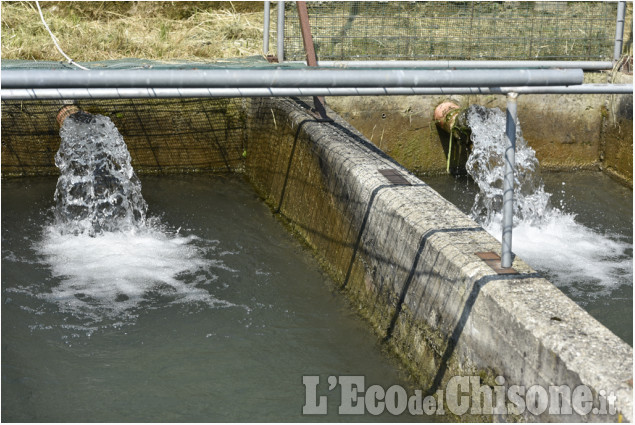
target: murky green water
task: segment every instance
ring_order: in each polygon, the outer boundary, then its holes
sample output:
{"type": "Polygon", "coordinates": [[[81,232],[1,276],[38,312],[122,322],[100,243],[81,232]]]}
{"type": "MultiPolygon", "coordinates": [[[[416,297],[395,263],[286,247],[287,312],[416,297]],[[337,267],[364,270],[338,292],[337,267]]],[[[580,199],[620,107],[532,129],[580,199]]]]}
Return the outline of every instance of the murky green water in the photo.
{"type": "MultiPolygon", "coordinates": [[[[633,341],[633,191],[622,186],[600,172],[577,172],[573,173],[542,173],[546,191],[552,194],[551,203],[565,213],[547,226],[515,228],[512,246],[513,251],[557,286],[566,294],[617,335],[632,346],[633,341]]],[[[444,176],[424,177],[425,182],[466,213],[470,212],[478,188],[469,177],[444,176]]]]}
{"type": "Polygon", "coordinates": [[[409,415],[337,416],[338,392],[326,390],[326,378],[331,375],[363,375],[368,386],[376,383],[386,388],[394,384],[407,385],[396,364],[383,354],[369,328],[352,313],[340,294],[333,293],[312,257],[294,241],[240,177],[179,176],[142,178],[143,194],[150,207],[149,214],[159,216],[162,223],[172,230],[179,228],[180,239],[140,241],[136,235],[124,240],[105,240],[96,246],[93,240],[60,239],[60,244],[42,248],[45,226],[51,219],[55,178],[45,178],[2,181],[2,421],[54,422],[183,421],[279,421],[422,420],[409,415]],[[183,248],[183,244],[192,244],[186,251],[191,264],[204,264],[199,271],[178,271],[175,280],[188,285],[135,288],[138,276],[172,282],[170,264],[152,262],[163,252],[183,248]],[[324,384],[319,393],[328,396],[328,416],[302,416],[305,399],[304,375],[319,375],[324,384]],[[117,283],[119,293],[108,294],[108,275],[117,283]]]}

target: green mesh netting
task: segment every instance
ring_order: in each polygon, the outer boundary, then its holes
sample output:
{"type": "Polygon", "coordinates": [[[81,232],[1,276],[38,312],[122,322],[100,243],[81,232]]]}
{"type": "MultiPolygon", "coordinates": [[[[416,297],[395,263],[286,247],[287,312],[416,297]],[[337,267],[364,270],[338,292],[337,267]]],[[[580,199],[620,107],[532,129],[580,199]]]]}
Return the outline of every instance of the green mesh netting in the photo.
{"type": "MultiPolygon", "coordinates": [[[[242,168],[247,150],[246,123],[246,106],[250,100],[221,98],[205,99],[147,99],[79,100],[75,103],[85,111],[108,116],[115,124],[124,137],[132,158],[132,165],[139,174],[202,171],[229,172],[242,168]]],[[[64,103],[58,100],[12,101],[2,100],[1,105],[1,167],[2,176],[49,175],[58,173],[54,160],[60,142],[59,129],[56,119],[57,113],[64,103]]],[[[252,57],[206,62],[172,61],[168,62],[137,59],[127,59],[81,63],[91,69],[202,69],[225,68],[256,69],[276,67],[281,65],[268,63],[263,57],[252,57]]],[[[77,69],[66,62],[2,60],[1,69],[77,69]]],[[[302,67],[302,64],[285,64],[284,67],[302,67]]]]}
{"type": "MultiPolygon", "coordinates": [[[[133,167],[140,173],[162,173],[200,171],[212,171],[229,172],[242,168],[247,147],[246,128],[246,99],[215,98],[211,99],[151,99],[81,100],[75,103],[87,112],[109,116],[123,136],[131,154],[133,167]]],[[[6,101],[2,100],[1,145],[2,176],[47,175],[59,173],[53,160],[60,143],[59,129],[56,119],[57,112],[62,106],[62,102],[54,100],[24,101],[6,101]]]]}
{"type": "MultiPolygon", "coordinates": [[[[617,9],[616,2],[465,2],[461,1],[447,2],[362,2],[307,2],[312,33],[318,60],[382,60],[386,59],[423,60],[611,60],[613,51],[617,9]]],[[[285,60],[303,60],[305,58],[295,2],[285,2],[285,60]]]]}
{"type": "MultiPolygon", "coordinates": [[[[177,61],[164,61],[130,58],[114,60],[87,62],[77,62],[90,69],[263,69],[275,67],[295,68],[304,66],[301,64],[286,64],[270,63],[262,56],[249,56],[251,57],[224,59],[211,62],[177,61]]],[[[74,66],[64,61],[38,61],[16,60],[2,60],[0,63],[1,69],[78,69],[74,66]]]]}

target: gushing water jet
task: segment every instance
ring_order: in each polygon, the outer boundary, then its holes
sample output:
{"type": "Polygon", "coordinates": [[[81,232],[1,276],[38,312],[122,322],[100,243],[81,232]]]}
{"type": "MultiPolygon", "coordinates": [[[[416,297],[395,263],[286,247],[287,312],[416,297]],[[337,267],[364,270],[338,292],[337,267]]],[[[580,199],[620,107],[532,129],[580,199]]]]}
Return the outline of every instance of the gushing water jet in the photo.
{"type": "Polygon", "coordinates": [[[82,111],[75,105],[66,105],[59,110],[56,118],[60,128],[61,143],[55,158],[55,162],[60,171],[55,193],[56,206],[55,211],[56,226],[63,233],[81,234],[85,233],[94,236],[103,232],[132,230],[144,224],[147,205],[141,194],[141,185],[131,165],[131,158],[122,136],[109,118],[101,115],[95,115],[82,111]]]}

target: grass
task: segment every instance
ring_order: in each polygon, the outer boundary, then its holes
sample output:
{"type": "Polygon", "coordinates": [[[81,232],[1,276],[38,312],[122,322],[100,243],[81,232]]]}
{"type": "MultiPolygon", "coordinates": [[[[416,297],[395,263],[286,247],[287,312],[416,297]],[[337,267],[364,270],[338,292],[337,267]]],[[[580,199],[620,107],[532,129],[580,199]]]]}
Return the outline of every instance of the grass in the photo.
{"type": "MultiPolygon", "coordinates": [[[[263,2],[170,2],[166,1],[104,2],[40,2],[45,19],[65,53],[78,62],[128,58],[137,58],[171,60],[203,60],[242,57],[262,54],[263,18],[263,2]]],[[[64,59],[56,49],[41,21],[34,2],[1,1],[1,59],[44,60],[60,61],[64,59]]]]}
{"type": "MultiPolygon", "coordinates": [[[[371,2],[365,4],[338,2],[309,2],[309,12],[320,12],[321,16],[312,15],[312,28],[318,56],[322,59],[418,59],[549,59],[554,58],[583,59],[599,59],[599,55],[612,56],[615,5],[597,2],[522,2],[517,5],[507,2],[371,2]],[[605,14],[608,24],[595,17],[605,14]]],[[[111,1],[101,2],[47,2],[40,2],[45,18],[64,51],[77,62],[129,58],[199,61],[261,55],[264,2],[111,1]]],[[[1,58],[6,59],[63,61],[41,22],[34,2],[1,1],[1,58]]],[[[294,7],[290,3],[287,13],[288,34],[297,34],[286,42],[288,59],[305,59],[294,7]]],[[[632,54],[632,28],[633,4],[628,2],[624,54],[632,54]]],[[[270,45],[274,46],[276,4],[272,3],[270,45]]]]}

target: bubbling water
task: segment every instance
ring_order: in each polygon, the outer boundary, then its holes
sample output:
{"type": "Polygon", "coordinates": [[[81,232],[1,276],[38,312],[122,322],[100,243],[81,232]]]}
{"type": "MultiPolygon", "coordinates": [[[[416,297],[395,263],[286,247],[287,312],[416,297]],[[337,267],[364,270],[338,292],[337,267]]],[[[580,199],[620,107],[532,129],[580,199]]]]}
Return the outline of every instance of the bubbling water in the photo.
{"type": "MultiPolygon", "coordinates": [[[[466,169],[480,188],[470,214],[485,226],[500,222],[502,218],[504,168],[504,153],[506,144],[506,116],[500,109],[485,108],[479,105],[472,105],[467,112],[468,124],[472,132],[471,137],[473,148],[466,164],[466,169]]],[[[538,224],[546,217],[553,208],[549,202],[551,195],[544,190],[544,184],[540,175],[538,161],[533,150],[523,137],[521,127],[517,124],[516,145],[516,172],[514,178],[514,218],[519,221],[526,221],[538,224]]]]}
{"type": "MultiPolygon", "coordinates": [[[[633,245],[620,241],[616,235],[606,235],[576,222],[575,215],[556,207],[550,202],[551,194],[546,192],[535,153],[523,137],[520,126],[517,122],[514,187],[514,218],[513,251],[534,267],[547,273],[557,285],[567,286],[573,293],[580,291],[581,287],[592,285],[596,296],[605,295],[618,286],[626,283],[632,285],[632,255],[627,255],[633,245]]],[[[502,218],[504,163],[504,152],[506,144],[506,116],[500,109],[471,105],[466,113],[467,122],[471,130],[472,151],[466,165],[467,171],[479,188],[470,215],[491,234],[500,241],[502,237],[502,218]]]]}
{"type": "Polygon", "coordinates": [[[36,290],[37,296],[57,305],[59,312],[68,314],[81,322],[75,326],[93,331],[95,327],[132,322],[143,309],[178,303],[201,303],[210,307],[234,305],[216,298],[209,293],[210,284],[217,279],[215,269],[229,270],[220,259],[214,258],[217,241],[202,240],[194,235],[185,236],[163,224],[155,217],[146,217],[148,206],[141,193],[141,184],[133,169],[129,152],[122,136],[108,117],[79,112],[67,117],[60,128],[61,144],[55,159],[61,173],[56,186],[55,194],[54,223],[44,227],[42,239],[33,245],[48,267],[56,284],[44,291],[36,290]]]}
{"type": "Polygon", "coordinates": [[[57,228],[64,233],[96,235],[105,231],[129,230],[144,224],[146,217],[147,205],[141,194],[141,185],[131,165],[131,159],[123,138],[111,120],[104,116],[79,112],[69,116],[60,128],[61,144],[54,160],[61,174],[58,180],[55,195],[56,206],[55,213],[57,228]]]}

